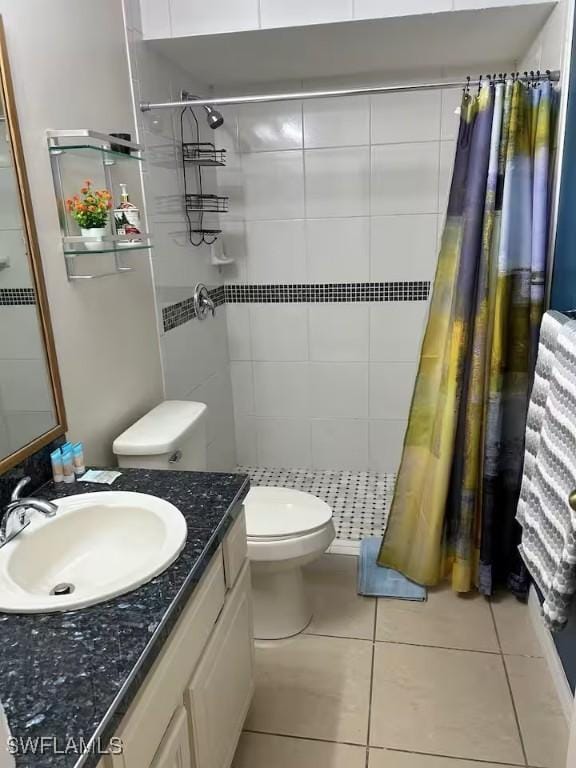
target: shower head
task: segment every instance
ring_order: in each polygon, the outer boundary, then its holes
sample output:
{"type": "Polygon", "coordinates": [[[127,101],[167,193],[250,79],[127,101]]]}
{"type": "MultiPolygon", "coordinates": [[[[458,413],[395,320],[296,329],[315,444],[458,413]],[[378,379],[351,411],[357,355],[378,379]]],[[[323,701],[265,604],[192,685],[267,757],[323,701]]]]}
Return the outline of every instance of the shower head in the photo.
{"type": "MultiPolygon", "coordinates": [[[[223,125],[224,121],[224,118],[220,112],[208,105],[203,105],[206,112],[207,122],[210,128],[215,129],[223,125]]],[[[185,90],[181,90],[181,101],[190,101],[192,102],[199,99],[200,97],[191,94],[185,90]]]]}
{"type": "Polygon", "coordinates": [[[205,104],[204,108],[207,114],[207,121],[210,128],[214,129],[218,128],[224,124],[224,118],[221,113],[217,110],[205,104]]]}

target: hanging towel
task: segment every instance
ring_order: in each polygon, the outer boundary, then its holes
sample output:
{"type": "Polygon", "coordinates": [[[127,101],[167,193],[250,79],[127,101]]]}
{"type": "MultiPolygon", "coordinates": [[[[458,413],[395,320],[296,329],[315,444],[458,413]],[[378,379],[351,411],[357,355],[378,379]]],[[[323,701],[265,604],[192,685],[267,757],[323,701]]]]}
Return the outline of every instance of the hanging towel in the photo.
{"type": "Polygon", "coordinates": [[[568,502],[569,493],[576,488],[576,321],[563,318],[556,313],[547,313],[542,328],[535,379],[528,416],[526,453],[522,489],[516,516],[523,529],[520,553],[529,571],[543,595],[542,615],[550,631],[559,631],[567,621],[570,603],[576,588],[576,517],[568,502]]]}
{"type": "Polygon", "coordinates": [[[416,601],[425,601],[427,597],[427,589],[411,581],[397,571],[377,565],[377,557],[382,541],[381,537],[371,537],[362,540],[358,565],[358,594],[366,596],[385,597],[416,601]]]}

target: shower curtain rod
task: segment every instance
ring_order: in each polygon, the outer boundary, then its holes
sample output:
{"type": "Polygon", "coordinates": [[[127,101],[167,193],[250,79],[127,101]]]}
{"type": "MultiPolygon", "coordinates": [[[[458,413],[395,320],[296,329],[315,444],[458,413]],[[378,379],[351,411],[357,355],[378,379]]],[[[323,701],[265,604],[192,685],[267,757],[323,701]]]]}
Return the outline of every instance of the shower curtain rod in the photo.
{"type": "MultiPolygon", "coordinates": [[[[162,102],[157,103],[141,102],[140,107],[142,112],[158,109],[182,108],[188,106],[192,103],[196,106],[218,106],[314,99],[356,95],[394,93],[416,91],[424,91],[478,86],[490,76],[474,80],[450,82],[438,82],[383,86],[362,87],[334,90],[278,93],[257,95],[185,99],[180,101],[162,102]]],[[[560,78],[560,70],[543,73],[510,73],[522,82],[530,82],[548,80],[556,83],[560,78]]],[[[492,82],[504,82],[505,76],[491,77],[492,82]]]]}

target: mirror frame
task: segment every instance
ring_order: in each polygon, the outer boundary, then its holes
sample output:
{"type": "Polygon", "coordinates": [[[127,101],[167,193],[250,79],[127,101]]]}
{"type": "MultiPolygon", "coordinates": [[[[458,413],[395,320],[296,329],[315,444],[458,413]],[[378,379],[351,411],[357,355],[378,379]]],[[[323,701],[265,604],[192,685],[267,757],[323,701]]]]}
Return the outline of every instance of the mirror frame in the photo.
{"type": "Polygon", "coordinates": [[[0,83],[16,176],[27,243],[30,268],[37,300],[36,304],[53,396],[56,425],[49,430],[6,457],[0,457],[0,475],[65,433],[67,428],[64,403],[44,278],[30,192],[21,140],[2,16],[0,14],[0,83]]]}

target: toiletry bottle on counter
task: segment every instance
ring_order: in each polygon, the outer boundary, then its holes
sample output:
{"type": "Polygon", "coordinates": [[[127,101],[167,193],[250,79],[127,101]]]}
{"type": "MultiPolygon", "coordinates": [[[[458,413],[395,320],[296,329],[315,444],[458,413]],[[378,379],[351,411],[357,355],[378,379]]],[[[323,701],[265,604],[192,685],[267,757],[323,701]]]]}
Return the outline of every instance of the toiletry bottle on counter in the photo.
{"type": "Polygon", "coordinates": [[[63,480],[64,483],[75,483],[74,465],[73,452],[69,449],[62,451],[63,480]]]}
{"type": "Polygon", "coordinates": [[[114,211],[114,216],[117,234],[127,236],[141,234],[140,210],[129,200],[129,196],[127,190],[127,184],[120,184],[121,198],[120,204],[114,211]]]}
{"type": "Polygon", "coordinates": [[[60,483],[64,481],[63,472],[63,468],[62,455],[60,449],[55,449],[50,455],[53,477],[54,483],[60,483]]]}
{"type": "Polygon", "coordinates": [[[80,475],[84,474],[86,470],[85,466],[83,444],[81,443],[75,443],[72,448],[73,450],[73,466],[75,475],[80,475]]]}

